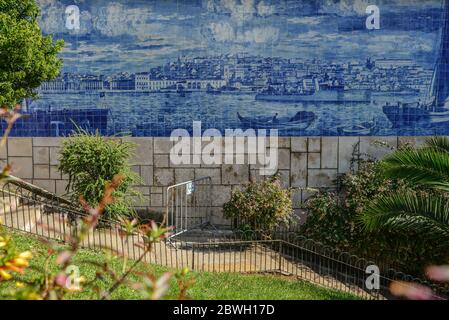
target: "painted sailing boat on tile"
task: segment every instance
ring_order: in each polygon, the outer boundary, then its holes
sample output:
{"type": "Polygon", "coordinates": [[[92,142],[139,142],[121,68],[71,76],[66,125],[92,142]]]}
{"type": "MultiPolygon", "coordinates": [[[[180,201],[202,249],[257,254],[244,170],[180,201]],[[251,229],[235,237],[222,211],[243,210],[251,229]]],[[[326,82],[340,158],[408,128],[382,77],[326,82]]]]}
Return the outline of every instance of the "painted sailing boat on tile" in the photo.
{"type": "Polygon", "coordinates": [[[440,40],[440,45],[436,62],[432,81],[429,92],[428,100],[423,103],[419,102],[415,103],[399,103],[392,105],[388,103],[383,107],[383,111],[388,118],[392,123],[394,128],[399,128],[403,126],[408,126],[420,123],[430,125],[442,125],[449,124],[449,0],[444,0],[443,23],[440,40]]]}

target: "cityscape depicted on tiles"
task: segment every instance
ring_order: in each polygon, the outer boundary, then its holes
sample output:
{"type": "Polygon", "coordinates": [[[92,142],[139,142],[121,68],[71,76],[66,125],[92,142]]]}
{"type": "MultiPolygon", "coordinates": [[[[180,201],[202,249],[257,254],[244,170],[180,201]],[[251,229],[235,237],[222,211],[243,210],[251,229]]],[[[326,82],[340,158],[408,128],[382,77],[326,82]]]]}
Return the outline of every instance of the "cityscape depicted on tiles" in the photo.
{"type": "Polygon", "coordinates": [[[203,129],[278,129],[283,136],[388,135],[416,135],[449,134],[449,111],[446,107],[449,88],[449,13],[449,4],[443,0],[416,1],[412,0],[379,1],[345,0],[269,1],[265,0],[177,1],[108,1],[96,0],[74,1],[40,0],[43,15],[40,22],[44,32],[65,40],[66,44],[62,54],[64,65],[60,77],[44,84],[38,89],[39,99],[25,101],[24,106],[29,116],[17,124],[13,136],[65,136],[77,126],[107,135],[128,134],[135,136],[169,136],[172,130],[180,128],[190,130],[194,121],[201,121],[203,129]],[[67,28],[67,7],[72,5],[79,7],[79,29],[67,28]],[[379,9],[379,28],[368,28],[367,20],[374,11],[366,9],[373,4],[379,9]]]}

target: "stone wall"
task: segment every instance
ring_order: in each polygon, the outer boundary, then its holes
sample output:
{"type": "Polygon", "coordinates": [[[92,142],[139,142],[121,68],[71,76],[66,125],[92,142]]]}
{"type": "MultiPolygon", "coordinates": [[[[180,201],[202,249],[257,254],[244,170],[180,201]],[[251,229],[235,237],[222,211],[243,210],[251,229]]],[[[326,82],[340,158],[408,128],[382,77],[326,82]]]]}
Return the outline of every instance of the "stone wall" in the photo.
{"type": "MultiPolygon", "coordinates": [[[[332,188],[334,179],[340,174],[347,172],[350,168],[354,145],[363,154],[368,154],[376,158],[380,158],[402,143],[420,143],[425,138],[392,137],[293,137],[279,139],[279,172],[284,186],[297,188],[293,195],[294,206],[297,214],[301,216],[299,206],[310,194],[303,188],[332,188]],[[380,147],[377,142],[385,142],[390,147],[380,147]]],[[[166,188],[173,184],[207,176],[212,178],[212,194],[215,222],[222,222],[221,207],[230,197],[232,190],[248,182],[262,178],[256,165],[189,165],[175,166],[170,163],[169,154],[172,144],[168,138],[126,138],[139,145],[132,160],[133,169],[142,177],[144,185],[135,187],[145,196],[140,200],[136,200],[136,207],[149,209],[160,212],[164,211],[166,188]]],[[[58,154],[62,138],[10,138],[7,145],[0,149],[0,160],[4,163],[9,162],[13,167],[13,174],[59,195],[64,195],[68,180],[58,170],[58,154]]]]}

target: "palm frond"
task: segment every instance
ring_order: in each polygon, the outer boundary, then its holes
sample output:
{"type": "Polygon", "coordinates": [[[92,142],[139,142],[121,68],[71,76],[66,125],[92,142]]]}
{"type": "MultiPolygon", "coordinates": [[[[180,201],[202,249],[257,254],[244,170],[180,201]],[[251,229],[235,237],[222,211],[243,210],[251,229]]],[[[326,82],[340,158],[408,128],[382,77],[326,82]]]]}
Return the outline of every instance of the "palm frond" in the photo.
{"type": "Polygon", "coordinates": [[[440,190],[449,191],[449,157],[446,152],[438,151],[432,148],[427,148],[417,149],[408,148],[401,150],[399,150],[385,158],[382,163],[382,168],[386,177],[393,179],[403,179],[414,185],[420,185],[440,190]]]}
{"type": "Polygon", "coordinates": [[[425,148],[429,148],[435,150],[435,151],[444,152],[448,154],[449,154],[449,140],[447,137],[443,136],[437,136],[433,137],[430,137],[426,139],[425,144],[425,148]]]}
{"type": "Polygon", "coordinates": [[[423,196],[410,192],[400,193],[383,196],[371,203],[363,213],[360,218],[365,228],[369,231],[374,231],[383,229],[424,234],[429,238],[438,238],[449,245],[449,202],[447,198],[441,195],[429,194],[423,196]]]}

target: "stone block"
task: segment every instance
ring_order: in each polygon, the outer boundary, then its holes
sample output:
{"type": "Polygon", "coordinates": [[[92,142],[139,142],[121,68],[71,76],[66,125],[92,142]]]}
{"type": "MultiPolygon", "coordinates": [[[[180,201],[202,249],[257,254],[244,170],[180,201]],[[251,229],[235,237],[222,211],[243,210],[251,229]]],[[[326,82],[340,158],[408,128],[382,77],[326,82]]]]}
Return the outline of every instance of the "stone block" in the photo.
{"type": "Polygon", "coordinates": [[[155,154],[154,157],[154,166],[160,168],[168,168],[169,166],[169,155],[167,154],[155,154]]]}
{"type": "Polygon", "coordinates": [[[132,171],[140,176],[141,172],[140,171],[140,166],[138,165],[132,165],[131,168],[132,171]]]}
{"type": "Polygon", "coordinates": [[[319,137],[316,137],[312,138],[308,138],[308,152],[321,152],[321,138],[319,137]]]}
{"type": "MultiPolygon", "coordinates": [[[[256,164],[258,159],[256,154],[252,154],[238,153],[240,154],[235,154],[231,156],[227,157],[223,157],[223,164],[224,164],[233,165],[231,164],[239,165],[250,164],[250,157],[252,162],[256,164]]],[[[222,166],[217,166],[220,167],[222,166]]]]}
{"type": "Polygon", "coordinates": [[[60,147],[62,143],[63,139],[64,138],[52,137],[36,137],[34,138],[33,139],[33,146],[36,147],[60,147]]]}
{"type": "Polygon", "coordinates": [[[153,194],[153,192],[150,196],[150,203],[152,207],[162,207],[164,206],[163,199],[163,195],[159,193],[153,194]]]}
{"type": "Polygon", "coordinates": [[[302,203],[302,190],[298,189],[293,189],[292,192],[291,196],[292,204],[294,209],[299,208],[301,208],[300,207],[302,203]]]}
{"type": "Polygon", "coordinates": [[[398,147],[401,147],[407,145],[415,146],[416,144],[416,137],[408,136],[406,137],[398,137],[398,147]]]}
{"type": "Polygon", "coordinates": [[[38,179],[34,179],[33,182],[35,185],[43,189],[52,193],[56,193],[55,180],[49,180],[45,179],[45,180],[38,179]]]}
{"type": "Polygon", "coordinates": [[[303,137],[292,137],[291,140],[291,151],[294,152],[307,152],[307,138],[303,137]]]}
{"type": "Polygon", "coordinates": [[[313,192],[315,191],[309,190],[303,190],[301,196],[301,200],[303,203],[310,199],[311,198],[317,195],[317,191],[313,192]]]}
{"type": "Polygon", "coordinates": [[[62,179],[62,176],[60,171],[59,171],[57,166],[50,166],[50,179],[55,179],[57,180],[62,179]]]}
{"type": "Polygon", "coordinates": [[[47,164],[47,166],[50,162],[50,154],[49,147],[33,147],[33,160],[34,164],[47,164]]]}
{"type": "MultiPolygon", "coordinates": [[[[419,147],[419,146],[423,146],[425,143],[428,137],[424,136],[416,136],[415,139],[415,145],[419,147]]],[[[445,136],[448,137],[449,139],[449,136],[445,136]]]]}
{"type": "Polygon", "coordinates": [[[250,172],[250,181],[253,182],[260,182],[267,178],[266,177],[266,176],[260,174],[260,170],[256,169],[251,169],[250,172]]]}
{"type": "MultiPolygon", "coordinates": [[[[213,164],[205,163],[203,160],[200,166],[202,168],[221,168],[223,160],[221,159],[219,163],[220,164],[213,164]]],[[[195,168],[199,166],[197,165],[192,165],[191,167],[195,168]]]]}
{"type": "Polygon", "coordinates": [[[318,169],[321,168],[321,154],[319,153],[308,153],[308,168],[318,169]]]}
{"type": "Polygon", "coordinates": [[[228,219],[225,218],[223,214],[223,208],[219,207],[213,207],[212,210],[211,219],[211,223],[216,226],[226,227],[230,227],[232,225],[232,221],[228,219]]]}
{"type": "MultiPolygon", "coordinates": [[[[203,138],[205,139],[201,141],[201,150],[200,154],[207,153],[212,155],[217,153],[222,154],[224,153],[225,149],[225,139],[221,137],[212,137],[209,139],[203,138]]],[[[192,154],[193,152],[193,139],[190,139],[190,143],[192,154]]],[[[194,152],[198,154],[197,150],[194,152]]]]}
{"type": "Polygon", "coordinates": [[[212,186],[211,194],[211,198],[212,206],[219,207],[221,207],[227,202],[231,199],[231,194],[232,190],[231,186],[220,186],[216,185],[218,186],[212,186]]]}
{"type": "Polygon", "coordinates": [[[289,188],[290,186],[290,171],[288,170],[279,170],[278,173],[280,182],[282,187],[285,188],[289,188]]]}
{"type": "Polygon", "coordinates": [[[49,179],[50,177],[50,166],[48,165],[34,165],[34,179],[49,179]]]}
{"type": "Polygon", "coordinates": [[[158,193],[162,194],[164,192],[164,188],[162,187],[151,187],[150,190],[151,193],[158,193]]]}
{"type": "Polygon", "coordinates": [[[285,148],[290,149],[291,147],[291,138],[289,137],[279,137],[278,142],[278,147],[281,148],[285,148]]]}
{"type": "Polygon", "coordinates": [[[143,195],[147,195],[147,197],[150,193],[150,187],[148,186],[133,186],[133,189],[137,192],[138,192],[143,195]]]}
{"type": "Polygon", "coordinates": [[[279,149],[278,152],[278,169],[283,170],[287,169],[286,170],[290,169],[290,160],[291,162],[290,155],[290,150],[288,149],[279,149]]]}
{"type": "Polygon", "coordinates": [[[359,137],[339,137],[338,150],[338,173],[345,173],[349,172],[353,155],[354,148],[360,141],[359,137]]]}
{"type": "Polygon", "coordinates": [[[397,137],[360,137],[360,153],[363,155],[367,155],[377,160],[380,160],[388,154],[390,154],[393,150],[397,148],[397,141],[398,143],[397,137]]]}
{"type": "Polygon", "coordinates": [[[190,162],[178,164],[173,163],[172,158],[169,154],[169,167],[174,168],[194,168],[199,167],[202,165],[200,164],[193,164],[192,156],[190,156],[189,161],[190,162]]]}
{"type": "Polygon", "coordinates": [[[50,147],[50,165],[57,165],[57,167],[60,163],[59,159],[60,155],[60,148],[58,147],[50,147]]]}
{"type": "Polygon", "coordinates": [[[243,184],[248,183],[249,181],[249,166],[247,165],[223,165],[222,170],[222,184],[226,185],[243,184]]]}
{"type": "Polygon", "coordinates": [[[0,146],[0,159],[7,159],[8,155],[7,150],[7,144],[4,144],[0,146]]]}
{"type": "Polygon", "coordinates": [[[132,142],[136,145],[133,156],[129,162],[133,165],[153,165],[153,138],[126,138],[125,140],[132,142]]]}
{"type": "Polygon", "coordinates": [[[33,177],[33,161],[31,157],[9,157],[8,161],[12,167],[12,175],[16,176],[23,179],[32,179],[33,177]]]}
{"type": "Polygon", "coordinates": [[[322,138],[321,161],[321,168],[326,169],[336,169],[338,166],[338,137],[324,137],[322,138]]]}
{"type": "Polygon", "coordinates": [[[0,159],[0,170],[4,170],[2,169],[5,168],[8,163],[8,161],[6,159],[2,160],[4,159],[0,159]]]}
{"type": "Polygon", "coordinates": [[[334,182],[337,177],[337,170],[335,169],[309,169],[308,172],[308,187],[315,188],[330,188],[335,187],[334,182]]]}
{"type": "Polygon", "coordinates": [[[153,166],[150,166],[144,165],[140,167],[140,174],[144,184],[150,186],[154,185],[153,184],[153,166]]]}
{"type": "Polygon", "coordinates": [[[68,183],[68,181],[66,180],[57,180],[55,181],[56,185],[56,194],[60,196],[63,195],[64,195],[68,192],[66,190],[68,183]]]}
{"type": "Polygon", "coordinates": [[[131,200],[134,207],[149,207],[150,205],[150,196],[148,195],[143,195],[141,196],[135,196],[131,197],[131,200]]]}
{"type": "Polygon", "coordinates": [[[170,154],[171,149],[173,145],[174,145],[172,141],[170,141],[170,138],[161,138],[157,137],[159,138],[154,138],[154,154],[170,154]]]}
{"type": "MultiPolygon", "coordinates": [[[[259,138],[253,136],[249,137],[245,136],[237,136],[239,137],[234,137],[231,140],[230,137],[223,139],[223,145],[222,154],[228,153],[246,154],[257,154],[258,150],[258,143],[261,142],[261,144],[265,143],[265,147],[269,147],[269,139],[261,139],[263,138],[257,139],[259,138]]],[[[263,148],[263,145],[259,146],[263,148]]]]}
{"type": "Polygon", "coordinates": [[[176,168],[175,171],[175,183],[181,183],[193,180],[195,179],[195,169],[185,168],[176,168]]]}
{"type": "Polygon", "coordinates": [[[245,189],[245,185],[233,185],[231,186],[232,192],[232,193],[235,192],[239,191],[243,191],[245,189]]]}
{"type": "Polygon", "coordinates": [[[32,138],[9,138],[8,141],[8,156],[11,157],[33,157],[32,138]]]}
{"type": "Polygon", "coordinates": [[[154,184],[158,186],[169,186],[174,184],[174,169],[167,169],[155,168],[154,171],[154,184]]]}
{"type": "Polygon", "coordinates": [[[291,178],[291,186],[294,187],[298,187],[305,188],[307,184],[307,154],[305,153],[292,153],[291,156],[291,172],[290,170],[291,178]]]}
{"type": "Polygon", "coordinates": [[[195,171],[195,179],[198,179],[206,177],[210,177],[211,179],[211,184],[216,185],[222,184],[221,183],[221,169],[217,168],[197,168],[193,171],[195,171]]]}

